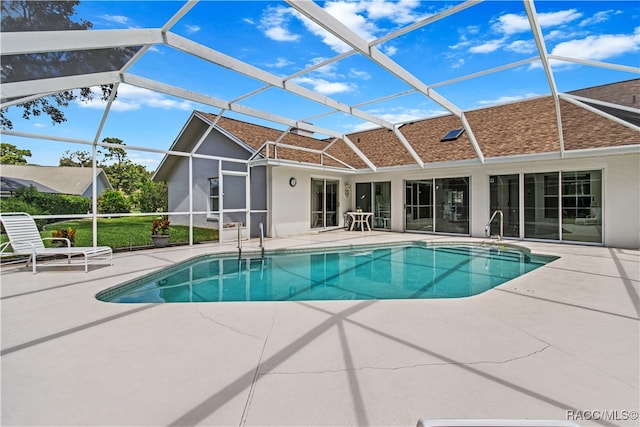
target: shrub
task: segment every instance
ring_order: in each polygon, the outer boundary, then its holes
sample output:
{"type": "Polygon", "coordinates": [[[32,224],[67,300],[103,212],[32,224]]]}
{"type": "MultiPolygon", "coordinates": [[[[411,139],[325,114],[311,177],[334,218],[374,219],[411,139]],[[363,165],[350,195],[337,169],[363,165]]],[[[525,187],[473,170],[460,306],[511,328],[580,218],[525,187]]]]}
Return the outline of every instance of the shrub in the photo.
{"type": "Polygon", "coordinates": [[[167,206],[168,194],[166,183],[162,182],[146,181],[140,185],[140,191],[135,195],[141,212],[156,212],[160,211],[163,212],[168,210],[167,206]]]}
{"type": "MultiPolygon", "coordinates": [[[[70,240],[71,246],[75,246],[75,241],[77,233],[77,230],[70,227],[65,228],[67,229],[58,229],[52,232],[52,237],[57,238],[66,238],[70,240]]],[[[57,246],[66,246],[66,242],[58,240],[56,241],[52,241],[52,245],[57,246]]]]}
{"type": "Polygon", "coordinates": [[[97,202],[99,214],[100,213],[108,214],[113,213],[129,213],[131,208],[130,202],[128,201],[122,193],[116,190],[107,190],[99,197],[97,202]]]}

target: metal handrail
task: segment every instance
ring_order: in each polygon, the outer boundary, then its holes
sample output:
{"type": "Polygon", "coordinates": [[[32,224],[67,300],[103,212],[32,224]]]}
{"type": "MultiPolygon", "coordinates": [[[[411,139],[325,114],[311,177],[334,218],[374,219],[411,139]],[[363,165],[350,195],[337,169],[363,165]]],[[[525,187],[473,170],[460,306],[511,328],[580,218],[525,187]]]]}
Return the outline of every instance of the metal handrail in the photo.
{"type": "Polygon", "coordinates": [[[500,229],[498,237],[498,241],[504,240],[503,239],[503,213],[501,210],[497,210],[495,211],[494,211],[485,227],[485,236],[487,237],[491,237],[490,234],[490,226],[494,219],[497,214],[501,215],[500,216],[500,229]]]}
{"type": "Polygon", "coordinates": [[[261,256],[264,257],[264,250],[265,252],[264,243],[264,227],[262,221],[259,225],[260,231],[260,237],[259,246],[261,249],[261,256]]]}

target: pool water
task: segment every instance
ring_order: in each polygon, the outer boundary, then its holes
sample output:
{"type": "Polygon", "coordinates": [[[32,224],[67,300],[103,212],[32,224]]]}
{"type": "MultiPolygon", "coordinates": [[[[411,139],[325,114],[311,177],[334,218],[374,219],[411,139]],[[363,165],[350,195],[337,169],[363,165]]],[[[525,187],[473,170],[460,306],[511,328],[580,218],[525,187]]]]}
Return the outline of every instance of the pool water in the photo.
{"type": "Polygon", "coordinates": [[[411,245],[326,252],[282,253],[255,258],[221,257],[212,256],[200,257],[104,291],[96,296],[103,301],[125,303],[252,301],[347,300],[384,299],[459,298],[479,294],[548,263],[557,258],[508,249],[466,246],[431,247],[411,245]]]}

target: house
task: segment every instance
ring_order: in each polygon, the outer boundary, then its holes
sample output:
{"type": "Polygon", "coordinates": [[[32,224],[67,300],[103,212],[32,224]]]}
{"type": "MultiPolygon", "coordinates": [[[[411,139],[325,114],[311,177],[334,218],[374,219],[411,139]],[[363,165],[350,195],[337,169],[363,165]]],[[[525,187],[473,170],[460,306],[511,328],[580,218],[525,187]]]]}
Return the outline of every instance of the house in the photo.
{"type": "Polygon", "coordinates": [[[379,128],[351,133],[341,138],[319,139],[302,129],[284,131],[198,111],[192,114],[172,146],[171,152],[186,152],[192,155],[167,155],[153,178],[169,183],[169,211],[174,213],[171,221],[199,226],[224,227],[241,222],[256,236],[262,222],[266,235],[275,237],[343,227],[345,211],[356,210],[371,212],[370,227],[383,230],[481,237],[499,232],[499,221],[502,216],[504,238],[537,240],[636,248],[640,246],[640,135],[637,131],[640,78],[572,92],[559,100],[546,96],[464,112],[468,126],[451,114],[405,123],[393,129],[379,128]],[[496,210],[501,212],[487,230],[489,219],[496,210]]]}
{"type": "MultiPolygon", "coordinates": [[[[63,167],[28,165],[2,165],[0,168],[0,173],[3,179],[3,190],[14,191],[17,186],[26,186],[33,185],[39,191],[44,192],[83,196],[89,198],[93,198],[93,189],[92,168],[74,167],[63,167]]],[[[99,195],[106,190],[113,189],[105,173],[102,169],[98,168],[96,176],[97,178],[97,194],[99,195]]]]}

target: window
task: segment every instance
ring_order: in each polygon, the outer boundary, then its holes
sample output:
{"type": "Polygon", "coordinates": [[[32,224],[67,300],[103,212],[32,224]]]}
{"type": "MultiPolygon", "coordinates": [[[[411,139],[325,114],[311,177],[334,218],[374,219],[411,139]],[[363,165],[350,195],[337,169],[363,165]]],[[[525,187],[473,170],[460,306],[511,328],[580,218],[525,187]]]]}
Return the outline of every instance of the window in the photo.
{"type": "Polygon", "coordinates": [[[212,214],[219,215],[219,177],[213,177],[209,179],[209,197],[208,210],[208,214],[212,214]]]}
{"type": "Polygon", "coordinates": [[[461,136],[464,131],[463,127],[460,129],[455,129],[451,130],[446,134],[443,137],[440,141],[443,142],[448,141],[452,141],[457,139],[461,136]]]}

